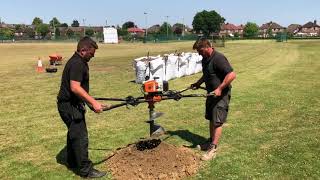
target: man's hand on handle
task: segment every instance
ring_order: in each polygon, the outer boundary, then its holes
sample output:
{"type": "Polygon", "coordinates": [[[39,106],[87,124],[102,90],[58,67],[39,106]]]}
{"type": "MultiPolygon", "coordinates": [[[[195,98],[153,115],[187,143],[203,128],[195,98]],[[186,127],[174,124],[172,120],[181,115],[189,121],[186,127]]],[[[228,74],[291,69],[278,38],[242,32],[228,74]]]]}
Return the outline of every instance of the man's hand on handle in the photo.
{"type": "Polygon", "coordinates": [[[102,104],[98,101],[94,101],[96,102],[92,104],[92,109],[95,113],[99,113],[103,112],[104,109],[108,109],[112,106],[108,104],[102,104]]]}
{"type": "Polygon", "coordinates": [[[103,105],[103,110],[108,110],[113,106],[110,104],[103,104],[102,107],[103,105]]]}
{"type": "Polygon", "coordinates": [[[217,97],[221,96],[222,92],[223,91],[219,88],[215,89],[212,93],[211,91],[210,94],[215,94],[213,95],[217,97]]]}
{"type": "Polygon", "coordinates": [[[190,88],[193,90],[199,89],[201,84],[197,83],[194,83],[190,85],[190,88]]]}

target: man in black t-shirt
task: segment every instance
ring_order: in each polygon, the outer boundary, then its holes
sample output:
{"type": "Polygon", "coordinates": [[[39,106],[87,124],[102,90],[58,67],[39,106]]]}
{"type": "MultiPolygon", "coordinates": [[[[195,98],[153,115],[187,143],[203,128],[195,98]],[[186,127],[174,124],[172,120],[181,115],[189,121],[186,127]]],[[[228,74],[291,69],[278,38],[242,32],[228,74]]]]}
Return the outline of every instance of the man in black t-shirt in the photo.
{"type": "Polygon", "coordinates": [[[94,112],[99,113],[103,111],[103,107],[108,109],[109,105],[103,105],[88,94],[89,92],[89,68],[88,63],[93,56],[94,58],[95,51],[98,47],[95,41],[88,37],[83,37],[78,43],[77,50],[67,63],[65,66],[62,76],[60,90],[57,99],[58,110],[61,117],[68,129],[67,138],[67,159],[68,167],[75,170],[80,176],[92,178],[101,177],[107,174],[94,169],[91,161],[88,156],[88,135],[85,118],[85,104],[87,104],[94,112]]]}
{"type": "Polygon", "coordinates": [[[209,126],[210,135],[209,142],[205,144],[197,146],[199,149],[207,151],[202,157],[201,160],[209,160],[215,157],[216,153],[216,149],[222,132],[222,126],[226,121],[231,94],[231,82],[237,77],[226,57],[222,54],[218,52],[212,47],[210,42],[206,38],[202,38],[194,43],[193,49],[197,50],[199,54],[203,57],[202,62],[203,72],[203,76],[195,83],[190,86],[194,89],[198,89],[203,82],[205,83],[208,94],[214,94],[214,96],[208,96],[206,102],[206,109],[205,118],[210,121],[209,126]]]}

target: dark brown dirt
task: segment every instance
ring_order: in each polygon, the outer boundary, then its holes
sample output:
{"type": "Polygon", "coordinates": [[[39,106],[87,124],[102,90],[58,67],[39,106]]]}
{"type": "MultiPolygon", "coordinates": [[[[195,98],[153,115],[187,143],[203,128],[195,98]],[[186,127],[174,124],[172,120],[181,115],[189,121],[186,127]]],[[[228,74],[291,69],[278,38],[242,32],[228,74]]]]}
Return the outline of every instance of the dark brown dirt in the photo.
{"type": "Polygon", "coordinates": [[[141,141],[135,144],[133,144],[119,150],[108,159],[106,163],[108,168],[111,172],[114,179],[120,179],[118,180],[127,179],[181,179],[188,176],[194,175],[197,171],[200,165],[200,159],[198,155],[190,149],[183,147],[178,147],[171,145],[159,140],[154,139],[150,140],[141,141]]]}

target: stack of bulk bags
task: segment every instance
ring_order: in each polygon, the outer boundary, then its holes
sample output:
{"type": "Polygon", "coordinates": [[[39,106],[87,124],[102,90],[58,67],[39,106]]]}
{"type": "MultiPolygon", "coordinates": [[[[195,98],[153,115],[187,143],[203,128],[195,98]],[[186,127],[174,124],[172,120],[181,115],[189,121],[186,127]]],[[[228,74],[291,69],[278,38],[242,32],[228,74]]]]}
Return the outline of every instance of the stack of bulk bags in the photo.
{"type": "Polygon", "coordinates": [[[164,55],[164,57],[158,56],[141,57],[141,58],[134,59],[133,65],[135,69],[136,73],[136,78],[135,83],[141,83],[148,79],[153,79],[157,76],[159,80],[164,80],[168,81],[172,79],[194,74],[202,71],[202,57],[197,53],[182,53],[177,55],[175,54],[164,55]]]}
{"type": "Polygon", "coordinates": [[[172,79],[174,79],[178,77],[177,74],[178,76],[178,56],[174,55],[175,54],[172,54],[164,56],[165,67],[164,80],[168,81],[172,79]]]}

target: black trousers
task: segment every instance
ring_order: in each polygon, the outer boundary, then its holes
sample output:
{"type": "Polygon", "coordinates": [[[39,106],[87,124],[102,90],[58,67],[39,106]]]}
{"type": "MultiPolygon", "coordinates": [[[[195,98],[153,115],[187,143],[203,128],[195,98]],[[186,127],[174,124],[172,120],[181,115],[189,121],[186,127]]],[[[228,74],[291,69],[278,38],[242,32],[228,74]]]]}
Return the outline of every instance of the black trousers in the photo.
{"type": "Polygon", "coordinates": [[[86,176],[93,167],[92,161],[88,158],[88,143],[89,145],[88,135],[85,118],[85,111],[84,111],[76,106],[72,105],[69,103],[64,102],[62,103],[58,103],[58,110],[61,117],[68,129],[67,138],[67,161],[70,168],[75,168],[79,170],[79,175],[86,176]]]}

